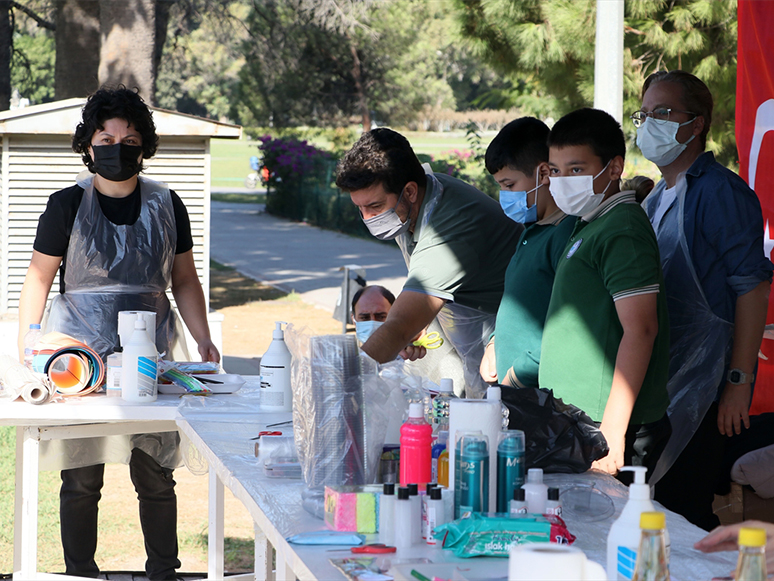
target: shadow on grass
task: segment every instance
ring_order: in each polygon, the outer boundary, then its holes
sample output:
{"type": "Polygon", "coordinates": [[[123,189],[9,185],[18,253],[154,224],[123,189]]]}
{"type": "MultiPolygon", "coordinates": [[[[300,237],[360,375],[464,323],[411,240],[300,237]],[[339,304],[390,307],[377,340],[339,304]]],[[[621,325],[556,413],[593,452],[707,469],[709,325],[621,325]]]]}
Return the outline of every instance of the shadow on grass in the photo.
{"type": "MultiPolygon", "coordinates": [[[[254,570],[254,539],[225,536],[224,541],[224,569],[230,573],[248,572],[254,570]]],[[[181,543],[192,547],[198,547],[202,548],[206,551],[208,547],[208,537],[206,531],[199,534],[191,535],[181,543]]]]}
{"type": "Polygon", "coordinates": [[[241,203],[266,204],[266,195],[263,193],[253,193],[213,193],[210,200],[222,202],[241,203]]]}
{"type": "Polygon", "coordinates": [[[232,268],[223,265],[211,259],[210,264],[210,308],[217,310],[227,307],[241,305],[256,301],[269,301],[286,297],[289,293],[247,277],[232,268]]]}

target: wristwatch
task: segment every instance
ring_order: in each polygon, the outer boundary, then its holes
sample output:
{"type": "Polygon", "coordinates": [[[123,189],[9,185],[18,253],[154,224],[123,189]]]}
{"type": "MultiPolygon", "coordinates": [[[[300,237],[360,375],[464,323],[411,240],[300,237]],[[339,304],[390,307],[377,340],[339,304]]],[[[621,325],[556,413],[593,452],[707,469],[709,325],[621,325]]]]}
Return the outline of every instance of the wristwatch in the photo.
{"type": "Polygon", "coordinates": [[[739,369],[730,369],[727,376],[727,381],[734,385],[738,385],[751,384],[754,379],[755,375],[753,374],[748,374],[739,369]]]}

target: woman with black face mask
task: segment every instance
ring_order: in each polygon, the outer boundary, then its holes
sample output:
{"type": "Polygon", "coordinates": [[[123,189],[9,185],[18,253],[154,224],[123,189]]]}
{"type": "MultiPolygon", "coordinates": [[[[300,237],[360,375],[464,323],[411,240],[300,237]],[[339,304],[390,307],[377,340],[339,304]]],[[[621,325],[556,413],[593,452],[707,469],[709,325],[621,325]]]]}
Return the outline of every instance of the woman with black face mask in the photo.
{"type": "MultiPolygon", "coordinates": [[[[77,176],[76,185],[52,194],[38,225],[33,254],[21,294],[19,310],[20,333],[19,344],[23,354],[23,337],[30,324],[43,322],[45,332],[60,331],[84,341],[104,358],[118,345],[117,326],[118,312],[128,310],[156,312],[156,347],[170,359],[177,342],[176,320],[165,291],[170,288],[183,318],[198,345],[199,353],[203,361],[219,361],[220,356],[210,337],[203,292],[194,265],[189,217],[181,199],[165,185],[137,175],[143,170],[142,160],[155,155],[158,139],[150,110],[136,92],[120,87],[116,89],[101,89],[89,97],[73,137],[73,150],[81,155],[88,169],[77,176]],[[43,317],[48,294],[57,270],[60,275],[60,291],[43,317]]],[[[172,470],[179,462],[177,431],[160,434],[143,434],[131,437],[130,473],[140,500],[140,515],[148,558],[145,569],[150,580],[173,579],[178,568],[176,530],[176,500],[172,470]]],[[[81,450],[73,462],[81,467],[63,470],[60,497],[61,531],[67,574],[94,578],[100,574],[94,559],[97,540],[97,510],[106,459],[97,443],[73,442],[81,450]]]]}

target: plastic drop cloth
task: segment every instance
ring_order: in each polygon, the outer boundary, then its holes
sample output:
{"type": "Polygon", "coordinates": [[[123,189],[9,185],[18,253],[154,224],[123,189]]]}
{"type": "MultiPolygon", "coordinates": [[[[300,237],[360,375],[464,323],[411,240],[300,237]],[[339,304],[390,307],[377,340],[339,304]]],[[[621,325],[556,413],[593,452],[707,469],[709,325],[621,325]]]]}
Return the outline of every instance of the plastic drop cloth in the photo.
{"type": "MultiPolygon", "coordinates": [[[[141,212],[133,225],[115,225],[102,214],[94,187],[94,175],[85,170],[77,178],[77,183],[85,190],[75,219],[65,259],[65,293],[54,296],[43,323],[45,332],[58,331],[82,340],[105,359],[118,343],[117,325],[119,312],[126,310],[155,311],[157,324],[156,343],[158,351],[170,353],[176,337],[176,319],[165,292],[170,286],[177,236],[172,199],[166,185],[140,176],[141,212]]],[[[79,467],[108,462],[128,463],[132,448],[140,448],[164,467],[173,468],[180,464],[177,432],[69,440],[55,440],[40,442],[41,469],[50,470],[79,467]]]]}
{"type": "MultiPolygon", "coordinates": [[[[445,335],[462,361],[465,381],[465,397],[479,399],[485,397],[487,385],[480,376],[479,367],[488,339],[494,331],[496,315],[487,313],[449,301],[448,300],[436,318],[445,335]]],[[[426,228],[433,212],[443,195],[444,188],[428,165],[423,165],[428,179],[433,181],[432,197],[426,201],[420,228],[426,228]]],[[[398,236],[396,240],[406,263],[409,268],[411,255],[414,249],[413,234],[405,233],[398,236]]]]}
{"type": "Polygon", "coordinates": [[[387,405],[392,389],[376,374],[377,366],[370,359],[364,364],[354,335],[309,336],[289,325],[286,330],[285,338],[292,355],[293,414],[295,441],[304,480],[310,489],[320,491],[327,485],[357,485],[375,482],[388,423],[387,405]]]}
{"type": "MultiPolygon", "coordinates": [[[[668,413],[672,427],[672,435],[649,481],[652,486],[665,474],[689,442],[716,396],[724,378],[726,364],[729,359],[733,335],[733,324],[715,315],[710,308],[693,265],[684,230],[684,211],[687,183],[684,172],[677,179],[675,208],[666,213],[659,229],[658,242],[662,265],[670,324],[670,367],[667,388],[670,399],[668,413]]],[[[662,180],[655,191],[663,190],[666,183],[662,180]]],[[[645,201],[646,208],[653,200],[652,196],[645,201]]]]}

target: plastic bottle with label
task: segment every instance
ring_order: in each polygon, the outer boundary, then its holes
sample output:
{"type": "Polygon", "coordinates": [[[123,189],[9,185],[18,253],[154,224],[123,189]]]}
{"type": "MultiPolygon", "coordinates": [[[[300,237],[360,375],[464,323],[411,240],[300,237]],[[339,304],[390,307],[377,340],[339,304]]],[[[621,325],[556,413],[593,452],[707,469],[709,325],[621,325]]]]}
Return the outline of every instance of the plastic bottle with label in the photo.
{"type": "Polygon", "coordinates": [[[670,581],[669,561],[665,545],[665,537],[664,533],[666,529],[665,516],[664,512],[643,512],[640,516],[641,539],[638,547],[638,551],[634,573],[632,579],[636,581],[670,581]]]}
{"type": "Polygon", "coordinates": [[[260,368],[261,376],[260,391],[261,395],[260,406],[262,410],[288,412],[292,410],[291,367],[292,356],[285,342],[282,326],[283,322],[275,322],[275,329],[272,335],[273,339],[269,347],[260,360],[260,368]]]}
{"type": "Polygon", "coordinates": [[[442,490],[438,488],[433,488],[430,492],[430,497],[427,501],[427,512],[428,530],[426,540],[427,544],[434,547],[441,547],[443,540],[436,533],[436,528],[446,523],[444,503],[442,497],[442,490]]]}
{"type": "Polygon", "coordinates": [[[146,323],[144,319],[139,318],[135,321],[134,330],[129,341],[124,349],[122,357],[121,390],[121,397],[126,401],[137,403],[150,403],[157,400],[157,391],[158,353],[155,345],[149,338],[146,331],[146,323]]]}
{"type": "Polygon", "coordinates": [[[450,401],[457,398],[453,391],[453,380],[449,378],[442,378],[440,382],[440,389],[438,394],[432,401],[432,422],[434,434],[442,431],[448,431],[449,427],[449,419],[450,401]]]}
{"type": "Polygon", "coordinates": [[[121,379],[123,355],[122,349],[119,345],[114,352],[107,357],[106,364],[106,380],[105,389],[107,397],[121,397],[121,379]]]}
{"type": "MultiPolygon", "coordinates": [[[[640,516],[643,512],[653,512],[655,509],[650,497],[650,486],[645,482],[647,471],[647,467],[635,466],[624,466],[620,471],[630,471],[634,473],[634,481],[629,486],[629,499],[620,516],[612,525],[607,540],[607,574],[609,579],[615,581],[627,581],[633,578],[638,549],[641,537],[640,516]]],[[[669,556],[669,537],[667,532],[665,538],[667,557],[669,556]]]]}
{"type": "Polygon", "coordinates": [[[562,515],[562,505],[560,500],[559,489],[557,488],[549,487],[547,493],[547,500],[546,505],[545,514],[558,516],[561,517],[562,515]]]}
{"type": "Polygon", "coordinates": [[[29,370],[33,371],[33,361],[35,353],[35,347],[36,345],[43,335],[40,324],[30,324],[27,332],[24,337],[24,364],[29,370]]]}

